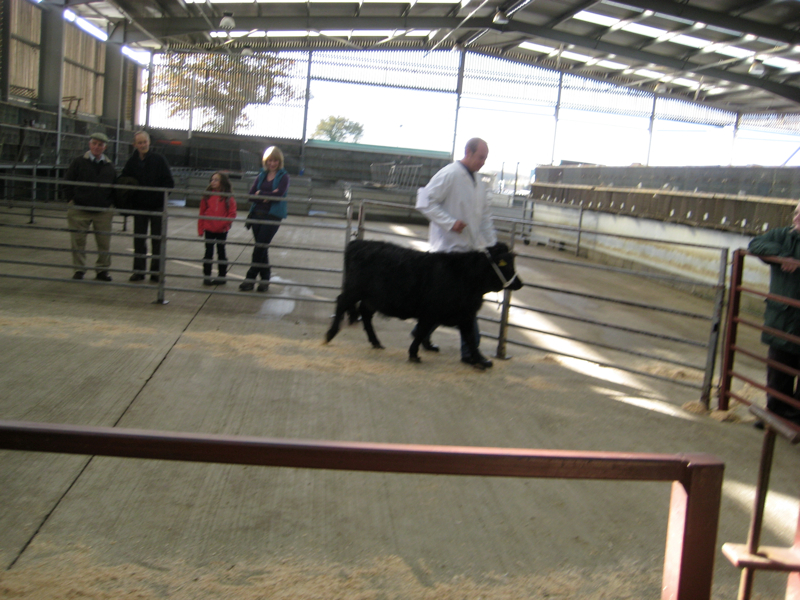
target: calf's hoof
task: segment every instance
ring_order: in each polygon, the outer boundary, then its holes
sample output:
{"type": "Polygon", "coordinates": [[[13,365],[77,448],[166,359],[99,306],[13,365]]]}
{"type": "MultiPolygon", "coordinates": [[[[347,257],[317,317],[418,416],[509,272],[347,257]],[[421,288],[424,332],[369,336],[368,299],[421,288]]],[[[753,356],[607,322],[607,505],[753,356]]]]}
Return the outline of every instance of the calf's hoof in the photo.
{"type": "Polygon", "coordinates": [[[421,341],[421,345],[424,350],[431,352],[439,352],[440,350],[439,346],[432,343],[429,337],[421,341]]]}

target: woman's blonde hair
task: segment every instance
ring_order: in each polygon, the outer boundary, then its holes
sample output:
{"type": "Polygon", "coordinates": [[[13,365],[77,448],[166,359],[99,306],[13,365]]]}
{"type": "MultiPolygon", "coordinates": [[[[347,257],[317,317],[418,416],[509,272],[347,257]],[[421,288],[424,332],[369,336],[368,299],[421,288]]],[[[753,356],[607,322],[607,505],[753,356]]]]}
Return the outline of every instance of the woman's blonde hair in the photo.
{"type": "Polygon", "coordinates": [[[262,159],[262,164],[266,169],[266,164],[268,159],[279,159],[279,169],[284,169],[284,156],[281,150],[276,146],[271,146],[265,150],[262,159]]]}

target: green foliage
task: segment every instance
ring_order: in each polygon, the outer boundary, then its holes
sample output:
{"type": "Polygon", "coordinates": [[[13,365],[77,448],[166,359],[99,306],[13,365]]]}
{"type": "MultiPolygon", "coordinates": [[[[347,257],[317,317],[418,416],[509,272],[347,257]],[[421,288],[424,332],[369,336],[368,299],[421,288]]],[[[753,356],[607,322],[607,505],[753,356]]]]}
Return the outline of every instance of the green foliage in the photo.
{"type": "Polygon", "coordinates": [[[155,66],[153,76],[153,103],[160,102],[166,104],[168,117],[186,117],[193,108],[193,129],[221,133],[233,133],[252,124],[245,113],[247,105],[267,104],[277,101],[285,102],[303,97],[305,91],[297,92],[291,82],[291,69],[295,61],[278,57],[268,53],[262,53],[252,56],[231,55],[219,53],[182,53],[166,56],[164,64],[155,66]]]}
{"type": "Polygon", "coordinates": [[[320,121],[314,133],[311,137],[315,139],[326,139],[332,141],[351,141],[356,144],[363,135],[364,129],[362,124],[352,121],[340,116],[331,116],[320,121]]]}

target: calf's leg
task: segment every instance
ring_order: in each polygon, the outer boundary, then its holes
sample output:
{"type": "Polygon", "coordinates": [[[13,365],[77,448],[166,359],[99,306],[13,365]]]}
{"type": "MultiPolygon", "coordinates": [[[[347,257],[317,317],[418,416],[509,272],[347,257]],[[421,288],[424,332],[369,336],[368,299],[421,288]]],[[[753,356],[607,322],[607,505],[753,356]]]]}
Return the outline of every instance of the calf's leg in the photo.
{"type": "Polygon", "coordinates": [[[372,316],[374,315],[375,311],[366,305],[366,304],[363,300],[360,305],[360,313],[363,325],[368,338],[374,348],[379,349],[385,348],[381,344],[376,335],[372,323],[372,316]]]}
{"type": "Polygon", "coordinates": [[[412,332],[414,338],[409,348],[409,361],[418,363],[421,362],[418,353],[420,345],[425,343],[437,325],[435,322],[425,319],[420,319],[412,332]]]}
{"type": "Polygon", "coordinates": [[[339,332],[341,321],[345,313],[352,310],[355,310],[355,302],[348,299],[348,295],[344,292],[337,297],[336,311],[330,327],[325,336],[325,343],[329,343],[337,334],[339,332]]]}

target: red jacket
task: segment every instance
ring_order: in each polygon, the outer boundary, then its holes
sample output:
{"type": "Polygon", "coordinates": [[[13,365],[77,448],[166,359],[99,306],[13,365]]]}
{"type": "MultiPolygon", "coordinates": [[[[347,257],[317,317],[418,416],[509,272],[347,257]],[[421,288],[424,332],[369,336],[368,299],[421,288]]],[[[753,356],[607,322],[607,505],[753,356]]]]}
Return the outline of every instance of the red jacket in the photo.
{"type": "MultiPolygon", "coordinates": [[[[233,196],[227,197],[227,204],[225,196],[213,195],[203,197],[200,204],[200,216],[215,217],[236,218],[236,202],[233,196]]],[[[228,221],[210,220],[200,218],[198,221],[198,235],[203,236],[205,231],[220,233],[229,231],[233,222],[228,221]]]]}

